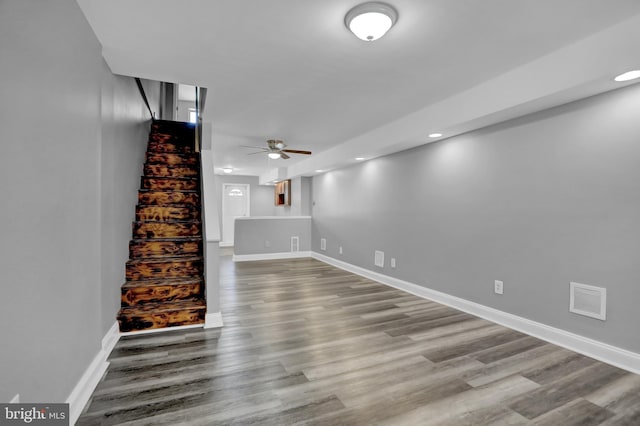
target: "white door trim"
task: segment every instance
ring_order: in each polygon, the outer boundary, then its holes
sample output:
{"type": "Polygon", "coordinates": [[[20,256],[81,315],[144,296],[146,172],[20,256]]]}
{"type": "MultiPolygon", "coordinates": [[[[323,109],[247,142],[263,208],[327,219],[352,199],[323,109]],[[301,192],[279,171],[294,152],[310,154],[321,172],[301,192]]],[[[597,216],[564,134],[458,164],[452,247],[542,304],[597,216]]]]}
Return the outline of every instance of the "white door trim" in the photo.
{"type": "Polygon", "coordinates": [[[224,241],[225,231],[225,225],[226,221],[225,214],[226,211],[225,206],[226,192],[226,188],[230,186],[241,186],[246,188],[246,215],[250,217],[250,184],[242,183],[222,183],[222,189],[221,196],[222,200],[221,204],[222,210],[222,231],[221,236],[220,247],[229,247],[233,246],[233,241],[224,241]]]}

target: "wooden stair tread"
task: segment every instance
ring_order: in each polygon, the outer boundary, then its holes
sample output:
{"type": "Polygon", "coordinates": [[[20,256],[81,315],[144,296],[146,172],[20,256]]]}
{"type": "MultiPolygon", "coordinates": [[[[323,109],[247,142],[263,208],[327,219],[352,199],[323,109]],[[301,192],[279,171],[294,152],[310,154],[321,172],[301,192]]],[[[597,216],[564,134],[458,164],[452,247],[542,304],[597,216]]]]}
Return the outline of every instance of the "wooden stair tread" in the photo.
{"type": "Polygon", "coordinates": [[[123,316],[139,314],[152,314],[186,310],[206,310],[206,304],[204,300],[195,298],[193,299],[186,299],[168,302],[164,302],[156,303],[158,302],[147,303],[143,305],[139,305],[123,307],[120,309],[119,316],[123,316]]]}
{"type": "Polygon", "coordinates": [[[169,237],[171,238],[163,237],[158,238],[133,238],[130,242],[134,244],[141,244],[153,242],[156,243],[186,243],[191,242],[198,243],[202,242],[202,237],[169,237]]]}
{"type": "Polygon", "coordinates": [[[143,287],[166,286],[191,285],[189,284],[201,284],[204,280],[200,277],[179,277],[177,278],[153,279],[135,280],[127,281],[120,287],[123,289],[129,289],[143,287]]]}
{"type": "MultiPolygon", "coordinates": [[[[165,208],[166,209],[179,209],[200,210],[199,206],[195,206],[192,204],[177,204],[163,205],[143,204],[139,204],[135,207],[138,209],[146,209],[150,208],[157,209],[165,208]]],[[[198,192],[200,191],[196,191],[194,192],[198,192]]]]}
{"type": "MultiPolygon", "coordinates": [[[[193,193],[198,194],[201,192],[198,190],[186,190],[166,189],[150,189],[142,188],[137,191],[144,193],[154,192],[171,193],[177,192],[184,193],[193,193]]],[[[172,205],[170,206],[174,206],[176,205],[172,205]]]]}
{"type": "Polygon", "coordinates": [[[141,177],[151,179],[169,180],[173,180],[194,181],[199,181],[198,177],[192,176],[174,176],[176,177],[170,176],[144,176],[144,175],[141,177]]]}
{"type": "Polygon", "coordinates": [[[166,220],[137,220],[132,222],[132,223],[137,224],[147,223],[152,224],[193,224],[197,225],[201,224],[201,220],[191,219],[186,219],[182,220],[176,219],[168,219],[166,220]]]}
{"type": "Polygon", "coordinates": [[[127,261],[127,265],[131,265],[151,263],[155,263],[190,262],[196,262],[204,260],[202,256],[185,256],[183,257],[156,257],[142,258],[130,259],[127,261]]]}

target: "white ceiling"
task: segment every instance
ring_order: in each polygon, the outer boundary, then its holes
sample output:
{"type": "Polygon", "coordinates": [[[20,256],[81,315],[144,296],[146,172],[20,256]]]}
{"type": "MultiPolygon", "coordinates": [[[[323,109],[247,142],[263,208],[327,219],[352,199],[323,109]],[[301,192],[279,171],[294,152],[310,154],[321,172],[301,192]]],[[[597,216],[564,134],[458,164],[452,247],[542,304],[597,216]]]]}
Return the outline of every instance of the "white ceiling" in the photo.
{"type": "Polygon", "coordinates": [[[209,88],[204,119],[212,123],[216,168],[232,166],[237,174],[261,175],[266,182],[276,168],[289,177],[313,174],[316,169],[329,169],[349,164],[357,156],[370,158],[430,142],[426,135],[441,130],[446,137],[523,114],[619,87],[610,79],[621,72],[640,67],[640,0],[388,0],[399,12],[398,22],[384,38],[370,44],[357,39],[344,27],[344,16],[359,0],[180,0],[77,0],[103,46],[104,58],[115,73],[209,88]],[[296,156],[289,160],[269,160],[263,155],[246,155],[252,151],[239,145],[261,145],[270,139],[283,139],[291,148],[314,151],[312,157],[296,156]]]}

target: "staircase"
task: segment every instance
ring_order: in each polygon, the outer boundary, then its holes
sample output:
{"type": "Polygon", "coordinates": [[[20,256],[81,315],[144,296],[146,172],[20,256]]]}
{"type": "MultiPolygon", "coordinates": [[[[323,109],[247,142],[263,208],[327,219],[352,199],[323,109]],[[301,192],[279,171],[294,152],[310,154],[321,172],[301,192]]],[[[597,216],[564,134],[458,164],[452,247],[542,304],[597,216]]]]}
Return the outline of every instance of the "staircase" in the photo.
{"type": "Polygon", "coordinates": [[[152,125],[136,211],[136,220],[133,224],[133,238],[129,245],[130,257],[126,265],[126,281],[121,288],[121,308],[117,317],[121,332],[127,332],[204,323],[206,308],[204,293],[202,230],[200,219],[200,172],[199,155],[194,152],[194,124],[168,121],[155,121],[152,125]]]}

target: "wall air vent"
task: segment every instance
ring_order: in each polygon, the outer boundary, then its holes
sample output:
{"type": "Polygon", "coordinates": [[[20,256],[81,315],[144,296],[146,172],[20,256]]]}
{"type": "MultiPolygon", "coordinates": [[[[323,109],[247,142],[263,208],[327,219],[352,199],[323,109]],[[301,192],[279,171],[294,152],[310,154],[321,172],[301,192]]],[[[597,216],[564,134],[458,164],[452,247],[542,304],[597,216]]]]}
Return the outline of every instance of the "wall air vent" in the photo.
{"type": "Polygon", "coordinates": [[[299,237],[297,236],[292,236],[291,239],[291,252],[299,252],[299,237]]]}
{"type": "Polygon", "coordinates": [[[570,312],[602,320],[606,320],[606,288],[571,282],[570,285],[570,312]]]}

